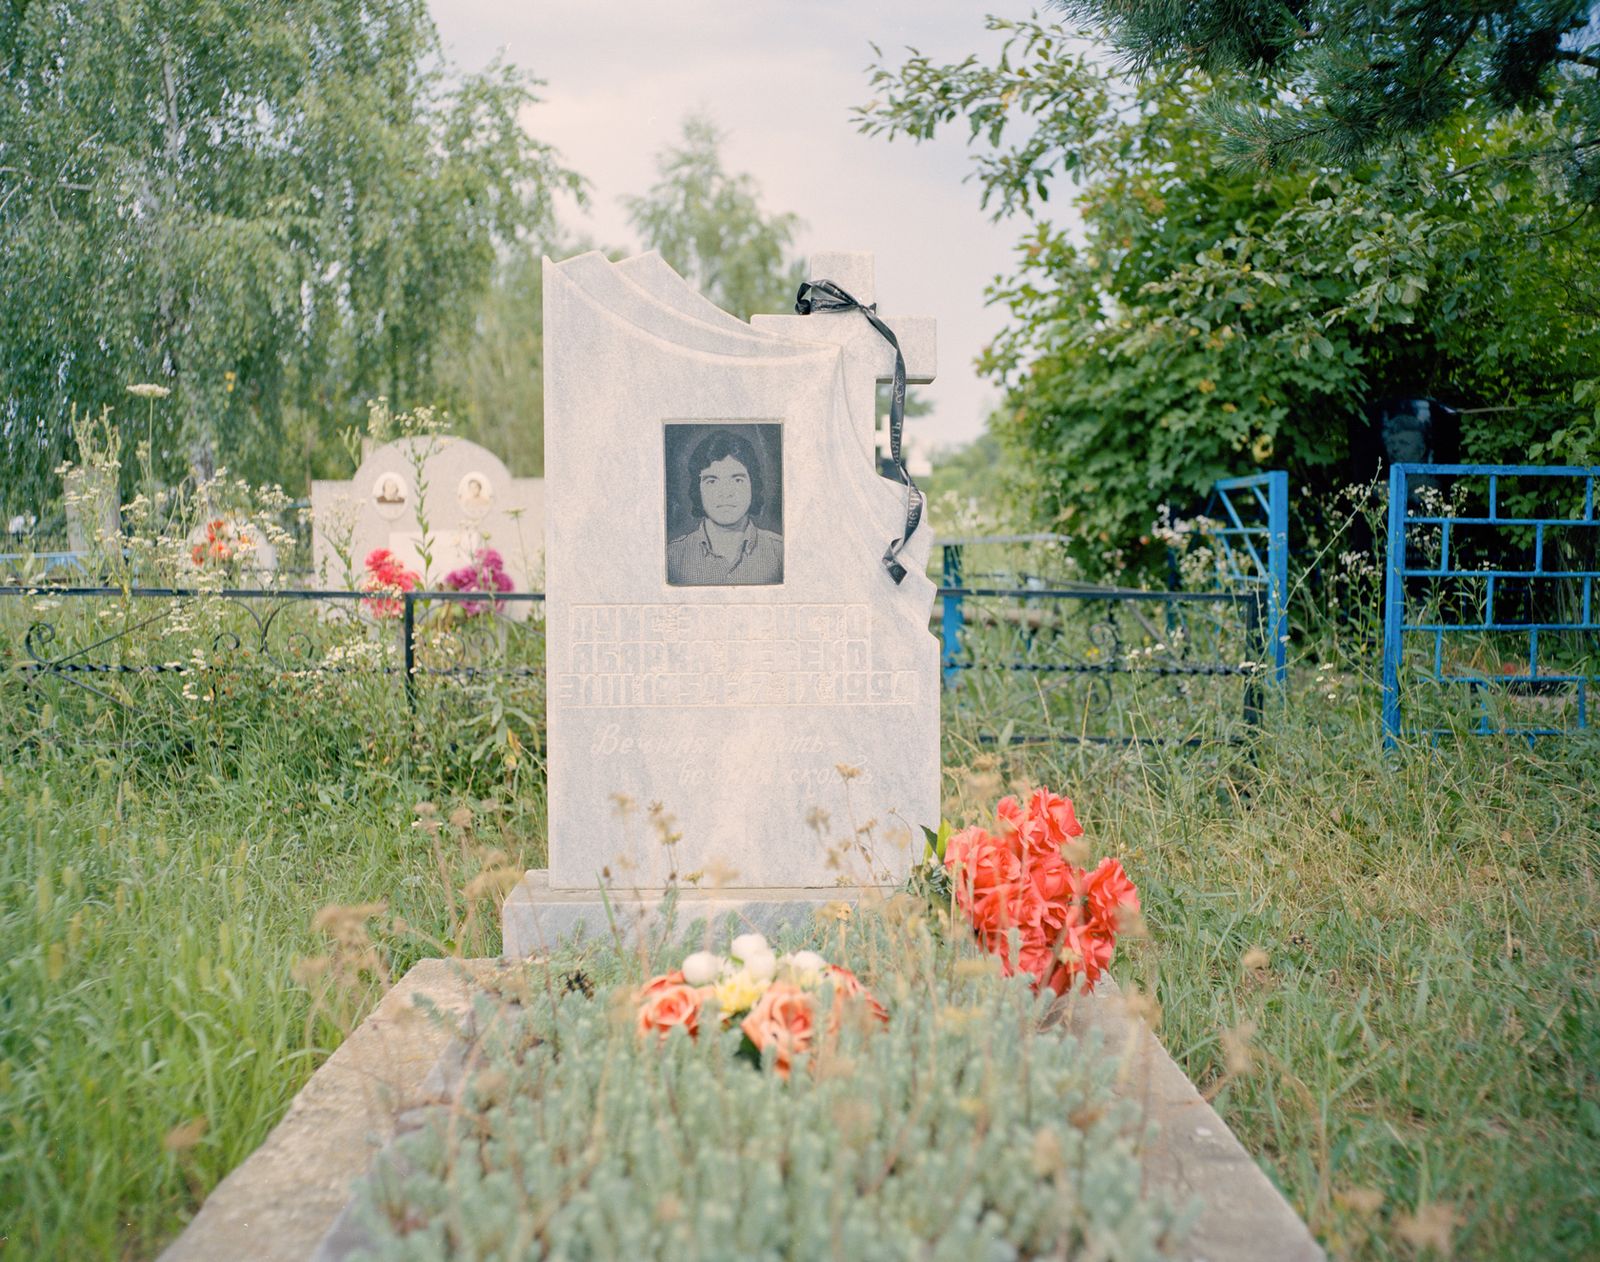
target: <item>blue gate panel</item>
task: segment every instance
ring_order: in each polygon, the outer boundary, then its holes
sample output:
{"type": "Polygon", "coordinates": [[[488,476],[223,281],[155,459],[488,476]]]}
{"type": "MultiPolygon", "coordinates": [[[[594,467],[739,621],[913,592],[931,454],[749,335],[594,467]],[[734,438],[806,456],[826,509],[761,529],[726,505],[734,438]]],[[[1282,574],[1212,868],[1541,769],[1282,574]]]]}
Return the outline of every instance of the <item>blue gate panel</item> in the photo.
{"type": "Polygon", "coordinates": [[[1261,587],[1266,599],[1266,639],[1274,684],[1283,685],[1287,677],[1288,619],[1288,472],[1279,470],[1215,482],[1207,516],[1218,506],[1225,516],[1225,524],[1205,532],[1220,544],[1226,580],[1236,585],[1261,587]]]}
{"type": "Polygon", "coordinates": [[[1585,729],[1589,722],[1588,690],[1600,680],[1600,611],[1595,600],[1600,572],[1600,525],[1595,506],[1600,468],[1397,464],[1390,469],[1383,645],[1383,727],[1387,746],[1407,733],[1436,736],[1453,729],[1446,721],[1408,721],[1402,706],[1432,702],[1447,720],[1465,707],[1478,711],[1472,731],[1536,737],[1585,729]],[[1436,686],[1428,693],[1401,688],[1418,682],[1436,686]]]}

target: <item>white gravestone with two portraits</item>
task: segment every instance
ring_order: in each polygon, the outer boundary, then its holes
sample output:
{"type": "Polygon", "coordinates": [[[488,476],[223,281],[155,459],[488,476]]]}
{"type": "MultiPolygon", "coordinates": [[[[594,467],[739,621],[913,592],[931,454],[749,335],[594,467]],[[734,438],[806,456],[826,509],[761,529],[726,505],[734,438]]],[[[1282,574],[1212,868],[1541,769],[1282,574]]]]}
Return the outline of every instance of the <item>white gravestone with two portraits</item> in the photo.
{"type": "MultiPolygon", "coordinates": [[[[858,311],[744,323],[708,304],[653,254],[613,264],[595,253],[544,266],[549,869],[528,874],[503,908],[507,954],[534,953],[579,924],[602,930],[611,914],[644,918],[676,873],[686,919],[738,909],[759,924],[797,918],[853,889],[901,881],[939,815],[938,643],[928,628],[935,585],[924,575],[931,535],[925,522],[903,550],[904,579],[896,584],[882,556],[905,529],[906,488],[875,473],[872,446],[875,385],[893,374],[893,352],[858,311]]],[[[836,254],[812,259],[812,273],[872,302],[870,257],[836,254]]],[[[886,319],[905,347],[909,380],[932,379],[933,321],[886,319]]]]}
{"type": "MultiPolygon", "coordinates": [[[[499,552],[517,591],[535,590],[542,577],[544,514],[543,479],[514,478],[500,459],[478,444],[452,436],[409,437],[370,447],[351,481],[313,481],[312,486],[313,557],[319,581],[337,589],[363,582],[365,558],[375,549],[387,548],[407,567],[437,589],[452,570],[472,565],[477,554],[487,547],[499,552]]],[[[508,617],[527,618],[529,605],[520,601],[504,607],[508,617]]]]}

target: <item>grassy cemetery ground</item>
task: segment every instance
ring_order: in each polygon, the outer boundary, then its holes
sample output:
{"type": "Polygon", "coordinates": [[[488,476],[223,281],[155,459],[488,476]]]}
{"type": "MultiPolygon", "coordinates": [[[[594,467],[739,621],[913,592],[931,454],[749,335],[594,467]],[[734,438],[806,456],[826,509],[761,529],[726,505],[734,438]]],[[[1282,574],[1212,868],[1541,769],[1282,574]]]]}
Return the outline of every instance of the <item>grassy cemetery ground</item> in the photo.
{"type": "MultiPolygon", "coordinates": [[[[1123,986],[1148,995],[1164,1041],[1336,1256],[1410,1258],[1448,1240],[1458,1256],[1574,1257],[1600,1248],[1592,1173],[1600,1144],[1600,1015],[1596,995],[1600,792],[1595,745],[1473,740],[1382,756],[1370,688],[1309,693],[1308,676],[1252,754],[1225,745],[1161,752],[1020,747],[997,759],[969,717],[946,725],[946,814],[958,824],[982,817],[1015,782],[1048,784],[1074,796],[1097,852],[1119,855],[1141,888],[1150,935],[1122,950],[1112,970],[1123,986]]],[[[6,758],[0,768],[0,1127],[0,1233],[20,1257],[152,1257],[220,1178],[260,1141],[316,1066],[411,961],[428,954],[490,955],[499,948],[493,901],[510,875],[542,858],[537,764],[503,757],[486,772],[445,764],[427,739],[412,740],[394,705],[261,710],[187,749],[133,755],[91,723],[32,742],[7,682],[6,758]]]]}

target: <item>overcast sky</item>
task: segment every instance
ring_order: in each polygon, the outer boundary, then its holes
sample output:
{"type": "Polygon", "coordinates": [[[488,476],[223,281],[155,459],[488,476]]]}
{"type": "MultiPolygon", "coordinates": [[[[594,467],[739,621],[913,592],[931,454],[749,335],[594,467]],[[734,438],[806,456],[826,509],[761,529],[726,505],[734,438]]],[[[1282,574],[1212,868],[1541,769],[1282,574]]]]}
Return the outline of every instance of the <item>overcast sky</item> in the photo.
{"type": "Polygon", "coordinates": [[[464,69],[478,69],[498,53],[546,81],[543,103],[527,113],[530,132],[559,148],[566,163],[592,181],[592,206],[586,217],[567,207],[564,222],[601,245],[638,248],[617,198],[645,192],[656,179],[654,157],[678,139],[683,117],[704,110],[727,134],[723,157],[728,170],[754,175],[766,210],[795,212],[806,222],[797,242],[802,253],[820,249],[866,250],[876,254],[880,311],[938,318],[939,380],[920,390],[935,411],[907,424],[925,442],[940,446],[976,438],[997,392],[974,372],[972,360],[1003,323],[999,310],[983,306],[984,288],[1007,264],[1020,225],[988,222],[971,182],[963,126],[922,146],[862,137],[851,123],[849,109],[871,98],[866,74],[875,41],[894,62],[908,45],[942,61],[994,50],[999,41],[982,28],[985,10],[1026,17],[1030,6],[994,0],[985,5],[966,0],[656,0],[430,0],[448,55],[464,69]]]}

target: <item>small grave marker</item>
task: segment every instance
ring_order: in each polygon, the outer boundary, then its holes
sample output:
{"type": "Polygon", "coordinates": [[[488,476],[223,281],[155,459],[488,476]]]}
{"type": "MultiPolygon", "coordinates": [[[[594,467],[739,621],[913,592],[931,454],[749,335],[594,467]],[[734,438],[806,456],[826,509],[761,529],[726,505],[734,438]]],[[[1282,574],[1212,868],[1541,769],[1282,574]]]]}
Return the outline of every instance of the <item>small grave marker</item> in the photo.
{"type": "MultiPolygon", "coordinates": [[[[477,551],[490,546],[500,553],[518,591],[536,590],[542,577],[544,480],[514,477],[491,451],[464,439],[440,436],[407,438],[370,448],[351,480],[312,482],[313,556],[319,582],[335,589],[362,582],[365,558],[376,548],[387,548],[429,584],[437,586],[452,569],[470,565],[477,551]]],[[[507,605],[507,616],[526,617],[527,605],[507,605]]]]}

